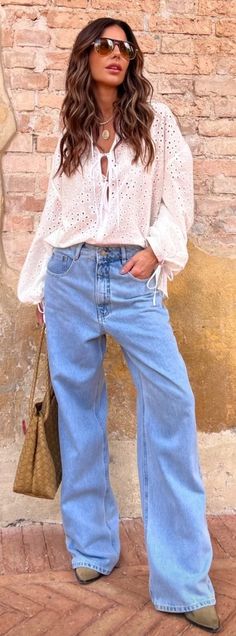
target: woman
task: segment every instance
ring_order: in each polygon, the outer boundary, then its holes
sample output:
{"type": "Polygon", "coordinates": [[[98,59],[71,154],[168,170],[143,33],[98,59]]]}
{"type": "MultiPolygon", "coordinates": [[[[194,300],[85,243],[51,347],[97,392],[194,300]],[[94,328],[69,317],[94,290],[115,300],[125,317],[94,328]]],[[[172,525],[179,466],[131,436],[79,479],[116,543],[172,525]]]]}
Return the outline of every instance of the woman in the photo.
{"type": "Polygon", "coordinates": [[[168,107],[158,102],[151,102],[152,86],[143,76],[143,56],[131,28],[123,21],[101,17],[86,26],[76,38],[70,57],[66,80],[66,94],[62,108],[63,130],[54,155],[46,202],[38,229],[22,270],[18,287],[18,297],[23,302],[38,304],[37,321],[42,324],[41,312],[45,310],[50,371],[59,409],[59,428],[63,473],[61,493],[61,508],[67,546],[72,558],[72,566],[79,581],[83,584],[110,573],[118,561],[120,552],[118,510],[109,479],[106,427],[106,391],[102,364],[107,333],[112,335],[121,346],[137,388],[138,464],[145,535],[150,571],[150,595],[156,609],[169,612],[183,612],[187,619],[211,631],[219,629],[214,590],[208,574],[212,559],[212,551],[205,513],[205,496],[198,461],[194,400],[185,365],[177,346],[164,302],[167,292],[167,280],[182,269],[187,261],[187,232],[193,221],[192,169],[191,154],[168,107]]]}

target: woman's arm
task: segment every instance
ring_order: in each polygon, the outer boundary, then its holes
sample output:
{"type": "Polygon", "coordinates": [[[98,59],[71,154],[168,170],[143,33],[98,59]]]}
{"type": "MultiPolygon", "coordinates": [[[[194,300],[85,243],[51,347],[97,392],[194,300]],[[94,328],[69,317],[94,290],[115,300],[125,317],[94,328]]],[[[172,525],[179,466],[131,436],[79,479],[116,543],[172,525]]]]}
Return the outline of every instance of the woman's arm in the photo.
{"type": "Polygon", "coordinates": [[[162,198],[157,218],[150,228],[147,240],[158,260],[162,262],[160,276],[164,273],[171,279],[177,273],[183,269],[188,259],[187,242],[187,234],[193,222],[194,215],[193,180],[193,174],[192,155],[189,147],[182,135],[174,117],[169,108],[165,106],[164,111],[165,115],[164,120],[164,165],[162,198]]]}
{"type": "Polygon", "coordinates": [[[46,266],[52,252],[52,246],[45,240],[60,226],[62,209],[61,202],[61,177],[54,177],[55,173],[58,167],[60,159],[59,146],[59,140],[53,157],[45,205],[41,216],[39,225],[36,232],[19,277],[17,295],[20,301],[23,302],[37,305],[43,299],[44,293],[44,282],[46,271],[46,266]]]}

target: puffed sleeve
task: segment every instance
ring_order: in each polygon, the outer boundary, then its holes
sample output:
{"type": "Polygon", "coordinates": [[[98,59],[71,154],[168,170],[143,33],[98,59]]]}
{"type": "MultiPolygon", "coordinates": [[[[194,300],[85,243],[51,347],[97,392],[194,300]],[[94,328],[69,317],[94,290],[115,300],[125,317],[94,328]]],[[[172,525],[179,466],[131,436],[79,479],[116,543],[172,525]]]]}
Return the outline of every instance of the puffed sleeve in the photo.
{"type": "Polygon", "coordinates": [[[168,296],[167,285],[167,279],[172,280],[174,275],[181,271],[185,266],[188,260],[187,241],[187,234],[193,222],[194,216],[193,177],[193,166],[192,155],[189,147],[182,135],[174,117],[169,108],[164,106],[164,144],[163,167],[163,180],[161,201],[157,217],[149,229],[147,240],[158,259],[160,263],[153,275],[156,279],[156,287],[160,289],[168,296]]]}
{"type": "Polygon", "coordinates": [[[17,290],[17,295],[20,301],[24,303],[37,304],[44,298],[44,283],[47,264],[53,249],[50,243],[50,236],[57,231],[60,225],[62,213],[61,198],[61,177],[55,174],[60,163],[60,151],[59,147],[60,139],[59,139],[53,156],[45,204],[41,216],[40,221],[20,274],[17,290]]]}

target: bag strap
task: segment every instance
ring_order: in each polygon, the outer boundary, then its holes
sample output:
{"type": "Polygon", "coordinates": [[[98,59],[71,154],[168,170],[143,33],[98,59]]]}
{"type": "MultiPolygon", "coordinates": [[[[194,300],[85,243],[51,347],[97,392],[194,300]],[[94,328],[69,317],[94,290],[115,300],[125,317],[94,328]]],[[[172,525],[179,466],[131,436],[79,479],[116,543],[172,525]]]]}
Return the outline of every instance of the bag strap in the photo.
{"type": "MultiPolygon", "coordinates": [[[[35,392],[38,376],[39,367],[42,350],[44,340],[45,336],[45,323],[44,323],[41,330],[39,342],[36,357],[34,370],[29,403],[29,417],[31,418],[34,406],[34,402],[35,392]]],[[[49,413],[51,393],[51,384],[49,367],[47,354],[46,352],[45,367],[46,390],[45,395],[45,419],[47,419],[49,413]]]]}

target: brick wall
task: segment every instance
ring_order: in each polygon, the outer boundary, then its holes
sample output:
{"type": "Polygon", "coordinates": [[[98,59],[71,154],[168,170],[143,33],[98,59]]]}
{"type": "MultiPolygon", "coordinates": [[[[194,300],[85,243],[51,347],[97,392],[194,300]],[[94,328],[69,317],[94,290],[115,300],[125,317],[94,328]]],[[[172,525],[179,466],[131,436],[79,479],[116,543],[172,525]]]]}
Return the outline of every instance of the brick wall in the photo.
{"type": "Polygon", "coordinates": [[[125,0],[123,14],[117,13],[117,0],[49,0],[2,0],[1,16],[2,26],[2,53],[6,87],[14,109],[18,130],[3,159],[3,170],[6,195],[3,231],[3,239],[9,263],[20,266],[30,243],[44,202],[51,156],[57,140],[59,108],[63,97],[65,70],[71,46],[78,32],[89,20],[105,15],[121,17],[130,23],[145,54],[146,74],[154,85],[156,97],[168,104],[177,117],[194,155],[195,167],[196,218],[192,233],[198,243],[203,238],[213,245],[223,245],[230,252],[236,233],[235,199],[236,187],[236,57],[236,1],[230,0],[125,0]]]}

